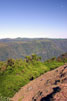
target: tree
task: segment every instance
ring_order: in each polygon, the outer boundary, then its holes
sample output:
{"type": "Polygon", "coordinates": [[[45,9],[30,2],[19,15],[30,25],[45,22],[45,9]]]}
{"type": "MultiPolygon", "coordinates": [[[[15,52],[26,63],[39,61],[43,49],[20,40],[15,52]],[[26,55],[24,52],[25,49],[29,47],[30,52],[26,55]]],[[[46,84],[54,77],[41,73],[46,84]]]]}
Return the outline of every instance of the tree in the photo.
{"type": "Polygon", "coordinates": [[[31,61],[31,57],[30,56],[26,56],[25,59],[27,63],[31,61]]]}
{"type": "Polygon", "coordinates": [[[14,60],[12,59],[8,59],[7,62],[7,66],[13,66],[14,64],[14,60]]]}

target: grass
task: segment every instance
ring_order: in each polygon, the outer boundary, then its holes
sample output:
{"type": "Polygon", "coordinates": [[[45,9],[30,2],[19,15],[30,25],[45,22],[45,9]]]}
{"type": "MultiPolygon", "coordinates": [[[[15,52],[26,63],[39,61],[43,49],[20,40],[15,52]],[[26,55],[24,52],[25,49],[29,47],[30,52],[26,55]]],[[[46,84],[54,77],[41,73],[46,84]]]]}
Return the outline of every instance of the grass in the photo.
{"type": "Polygon", "coordinates": [[[48,71],[51,70],[52,70],[60,66],[65,64],[66,61],[67,63],[66,59],[64,63],[64,61],[60,61],[60,62],[55,59],[56,60],[50,60],[43,62],[40,61],[38,57],[35,58],[33,57],[32,61],[30,57],[28,57],[28,61],[20,59],[19,60],[15,59],[17,60],[12,59],[9,61],[4,62],[0,62],[0,83],[1,81],[0,86],[0,94],[4,97],[13,97],[16,92],[23,86],[30,82],[32,80],[38,77],[42,74],[43,74],[48,71]],[[4,69],[5,68],[7,69],[4,69]]]}
{"type": "Polygon", "coordinates": [[[23,95],[18,101],[23,101],[21,100],[25,97],[23,95]]]}
{"type": "Polygon", "coordinates": [[[64,65],[64,62],[59,61],[61,62],[59,62],[55,60],[53,61],[49,61],[51,62],[46,61],[44,64],[48,67],[49,67],[50,70],[52,70],[60,66],[64,65]]]}

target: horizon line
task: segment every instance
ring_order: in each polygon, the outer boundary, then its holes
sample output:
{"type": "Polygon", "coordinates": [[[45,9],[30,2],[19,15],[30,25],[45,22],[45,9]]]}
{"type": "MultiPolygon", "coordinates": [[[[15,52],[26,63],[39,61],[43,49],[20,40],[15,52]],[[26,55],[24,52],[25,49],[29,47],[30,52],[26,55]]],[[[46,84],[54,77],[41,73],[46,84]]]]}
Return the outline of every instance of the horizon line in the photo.
{"type": "Polygon", "coordinates": [[[67,38],[63,38],[57,37],[59,38],[53,37],[55,38],[47,37],[17,37],[13,38],[9,37],[4,37],[6,38],[0,38],[0,40],[3,39],[67,39],[67,38]]]}

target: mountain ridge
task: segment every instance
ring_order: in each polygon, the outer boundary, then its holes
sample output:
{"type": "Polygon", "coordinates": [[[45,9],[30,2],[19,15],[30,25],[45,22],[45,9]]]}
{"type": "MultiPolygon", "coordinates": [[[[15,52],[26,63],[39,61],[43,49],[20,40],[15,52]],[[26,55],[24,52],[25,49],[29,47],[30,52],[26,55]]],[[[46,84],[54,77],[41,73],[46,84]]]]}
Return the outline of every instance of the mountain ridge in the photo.
{"type": "Polygon", "coordinates": [[[6,38],[8,39],[0,39],[0,60],[2,60],[3,61],[8,59],[9,58],[16,58],[14,59],[19,58],[23,58],[24,60],[25,56],[30,55],[33,53],[39,55],[37,56],[41,56],[43,61],[51,58],[55,56],[57,57],[66,52],[67,52],[67,39],[56,39],[42,38],[20,38],[12,39],[6,38]]]}

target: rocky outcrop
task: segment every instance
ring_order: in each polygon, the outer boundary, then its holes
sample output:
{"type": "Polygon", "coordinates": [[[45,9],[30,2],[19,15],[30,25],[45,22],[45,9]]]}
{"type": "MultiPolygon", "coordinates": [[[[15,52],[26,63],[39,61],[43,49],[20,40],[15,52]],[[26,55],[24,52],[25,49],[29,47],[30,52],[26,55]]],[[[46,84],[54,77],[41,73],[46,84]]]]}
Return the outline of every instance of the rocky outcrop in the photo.
{"type": "Polygon", "coordinates": [[[67,64],[65,64],[65,65],[58,68],[54,70],[48,72],[42,75],[36,79],[32,81],[28,84],[20,89],[19,92],[18,91],[12,99],[12,101],[67,101],[67,64]]]}

